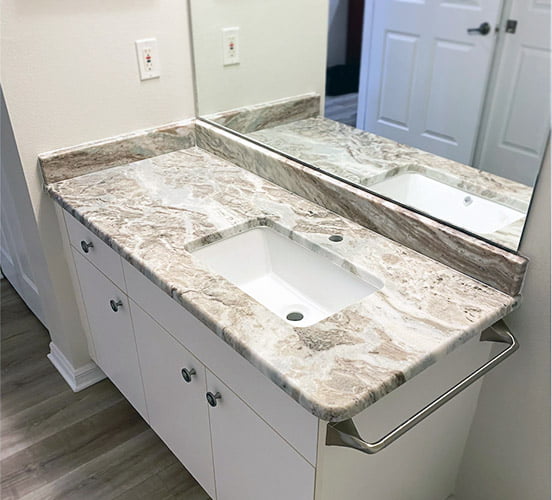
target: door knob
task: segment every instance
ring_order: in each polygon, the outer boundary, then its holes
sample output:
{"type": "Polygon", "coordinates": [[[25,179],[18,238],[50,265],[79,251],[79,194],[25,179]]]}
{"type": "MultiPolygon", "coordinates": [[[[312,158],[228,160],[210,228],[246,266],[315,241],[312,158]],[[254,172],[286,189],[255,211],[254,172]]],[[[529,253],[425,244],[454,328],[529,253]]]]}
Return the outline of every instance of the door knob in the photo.
{"type": "Polygon", "coordinates": [[[186,383],[190,383],[192,379],[192,376],[196,374],[196,370],[194,368],[188,369],[184,368],[181,370],[181,374],[186,383]]]}
{"type": "Polygon", "coordinates": [[[491,31],[491,27],[489,23],[487,22],[483,22],[485,23],[480,24],[480,26],[476,28],[470,28],[466,31],[470,34],[474,34],[478,33],[482,35],[486,35],[491,31]]]}
{"type": "Polygon", "coordinates": [[[115,312],[118,312],[119,308],[123,306],[123,302],[120,299],[116,301],[112,299],[110,301],[110,305],[111,309],[115,312]]]}
{"type": "Polygon", "coordinates": [[[219,391],[214,394],[211,392],[207,392],[206,394],[206,398],[210,406],[215,407],[217,406],[217,400],[221,399],[221,395],[219,391]]]}
{"type": "Polygon", "coordinates": [[[90,248],[94,248],[92,247],[94,246],[92,242],[88,242],[88,244],[86,241],[82,240],[80,243],[82,249],[84,253],[88,253],[90,248]]]}

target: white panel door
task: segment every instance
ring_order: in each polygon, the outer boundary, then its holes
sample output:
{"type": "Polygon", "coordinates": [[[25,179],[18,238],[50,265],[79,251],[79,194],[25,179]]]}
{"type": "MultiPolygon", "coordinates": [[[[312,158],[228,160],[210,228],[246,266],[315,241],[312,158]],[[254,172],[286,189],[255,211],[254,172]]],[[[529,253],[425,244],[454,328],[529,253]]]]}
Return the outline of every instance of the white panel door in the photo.
{"type": "Polygon", "coordinates": [[[498,20],[501,0],[374,0],[367,4],[364,26],[359,103],[358,127],[382,136],[464,163],[471,163],[485,94],[496,37],[494,28],[498,20]],[[476,28],[486,22],[492,27],[487,35],[467,33],[468,28],[476,28]]]}
{"type": "Polygon", "coordinates": [[[206,372],[204,366],[186,349],[164,330],[146,313],[132,301],[131,306],[150,424],[156,432],[212,498],[215,498],[215,487],[211,445],[208,405],[206,399],[206,372]]]}
{"type": "Polygon", "coordinates": [[[497,78],[490,107],[489,119],[485,127],[479,160],[477,164],[478,168],[533,186],[540,167],[550,131],[550,81],[551,63],[550,20],[550,0],[514,0],[508,18],[517,21],[516,33],[504,33],[504,43],[497,72],[497,78]]]}
{"type": "Polygon", "coordinates": [[[0,110],[2,135],[0,145],[0,203],[0,265],[4,274],[26,304],[42,323],[46,325],[41,301],[33,272],[40,263],[34,262],[30,255],[37,255],[36,247],[40,245],[38,231],[34,217],[12,128],[3,94],[0,88],[0,110]]]}
{"type": "MultiPolygon", "coordinates": [[[[15,204],[5,171],[5,166],[1,168],[1,203],[0,212],[1,216],[0,225],[0,264],[3,273],[32,312],[39,318],[41,322],[45,323],[43,315],[42,306],[37,287],[33,277],[29,257],[29,253],[23,237],[23,231],[16,204],[15,204]]],[[[35,236],[38,244],[38,235],[35,236]]]]}
{"type": "Polygon", "coordinates": [[[207,387],[212,394],[220,393],[221,397],[216,406],[209,408],[212,436],[217,496],[217,500],[281,500],[285,499],[302,500],[312,500],[314,495],[315,469],[224,384],[207,370],[207,387]]]}

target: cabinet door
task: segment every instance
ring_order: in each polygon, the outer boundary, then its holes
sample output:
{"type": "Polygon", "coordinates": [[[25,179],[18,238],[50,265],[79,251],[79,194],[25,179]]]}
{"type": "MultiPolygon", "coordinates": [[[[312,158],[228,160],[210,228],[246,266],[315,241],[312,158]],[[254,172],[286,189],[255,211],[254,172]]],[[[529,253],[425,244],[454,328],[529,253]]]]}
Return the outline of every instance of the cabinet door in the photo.
{"type": "Polygon", "coordinates": [[[125,294],[82,256],[73,251],[73,255],[89,326],[96,353],[96,361],[101,368],[143,417],[147,419],[144,395],[133,329],[130,314],[128,299],[125,294]],[[110,306],[113,301],[116,311],[110,306]]]}
{"type": "Polygon", "coordinates": [[[215,492],[208,407],[205,395],[206,391],[205,368],[200,362],[138,306],[132,301],[131,306],[150,422],[151,426],[211,497],[215,498],[215,492]],[[182,373],[183,368],[189,372],[182,373]]]}
{"type": "Polygon", "coordinates": [[[209,408],[213,446],[215,473],[218,500],[280,500],[284,499],[305,500],[312,500],[314,495],[314,467],[303,458],[248,406],[210,372],[207,370],[207,389],[213,394],[220,393],[220,399],[216,399],[216,406],[209,408]]]}

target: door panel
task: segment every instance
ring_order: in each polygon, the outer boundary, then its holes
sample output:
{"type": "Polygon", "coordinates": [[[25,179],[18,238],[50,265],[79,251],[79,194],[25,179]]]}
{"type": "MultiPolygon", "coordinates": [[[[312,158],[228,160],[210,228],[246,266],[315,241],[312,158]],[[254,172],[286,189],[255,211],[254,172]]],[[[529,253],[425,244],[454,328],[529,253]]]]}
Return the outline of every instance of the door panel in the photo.
{"type": "Polygon", "coordinates": [[[272,500],[292,499],[297,500],[312,500],[314,493],[314,468],[302,457],[223,383],[207,370],[207,387],[213,394],[220,391],[221,397],[216,407],[209,407],[213,447],[217,495],[217,500],[251,500],[255,499],[272,500]]]}
{"type": "Polygon", "coordinates": [[[206,375],[204,366],[189,352],[137,305],[132,301],[131,306],[150,422],[151,426],[211,497],[215,498],[214,475],[212,457],[208,407],[206,399],[206,375]],[[185,381],[181,373],[183,368],[196,370],[189,383],[185,381]]]}
{"type": "Polygon", "coordinates": [[[508,18],[518,21],[515,34],[504,33],[504,45],[501,50],[495,85],[492,91],[493,97],[489,104],[489,113],[482,137],[481,151],[477,166],[482,169],[532,186],[539,170],[550,131],[550,81],[551,61],[550,24],[550,1],[536,0],[529,2],[522,0],[514,0],[508,18]]]}
{"type": "Polygon", "coordinates": [[[469,139],[464,136],[466,129],[471,123],[465,123],[464,103],[457,99],[457,95],[461,95],[465,82],[457,77],[457,71],[468,72],[470,67],[474,48],[474,44],[461,43],[445,40],[434,40],[434,46],[432,72],[425,92],[427,105],[423,111],[425,117],[424,122],[422,136],[430,141],[442,142],[451,146],[457,146],[464,141],[469,139]],[[456,120],[451,120],[451,116],[457,116],[456,120]]]}
{"type": "Polygon", "coordinates": [[[16,205],[13,198],[6,172],[7,167],[2,165],[0,183],[2,187],[1,198],[0,243],[0,264],[3,273],[32,312],[44,324],[44,320],[41,300],[32,273],[27,246],[23,237],[23,230],[16,205]]]}
{"type": "Polygon", "coordinates": [[[89,325],[90,331],[94,344],[98,365],[146,420],[147,416],[143,389],[134,334],[130,314],[129,302],[125,294],[82,256],[73,249],[73,255],[89,325]],[[110,307],[110,300],[121,301],[121,305],[116,312],[110,307]]]}
{"type": "Polygon", "coordinates": [[[381,92],[378,121],[388,126],[408,130],[409,114],[416,60],[418,37],[403,33],[393,32],[388,32],[386,36],[383,62],[382,77],[380,86],[381,92]]]}
{"type": "Polygon", "coordinates": [[[548,123],[546,115],[538,113],[544,102],[533,99],[529,100],[523,97],[534,95],[542,95],[541,82],[546,81],[549,53],[545,50],[529,47],[522,47],[512,97],[509,104],[507,117],[501,143],[522,153],[531,153],[538,155],[547,136],[546,131],[548,123]],[[535,125],[527,128],[527,123],[532,123],[535,125]]]}
{"type": "Polygon", "coordinates": [[[467,34],[467,28],[478,27],[483,21],[495,26],[499,15],[500,0],[489,0],[483,3],[476,1],[434,1],[374,0],[365,17],[363,57],[361,68],[361,85],[359,91],[359,114],[358,127],[412,146],[465,163],[471,164],[495,41],[494,29],[487,36],[467,34]]]}

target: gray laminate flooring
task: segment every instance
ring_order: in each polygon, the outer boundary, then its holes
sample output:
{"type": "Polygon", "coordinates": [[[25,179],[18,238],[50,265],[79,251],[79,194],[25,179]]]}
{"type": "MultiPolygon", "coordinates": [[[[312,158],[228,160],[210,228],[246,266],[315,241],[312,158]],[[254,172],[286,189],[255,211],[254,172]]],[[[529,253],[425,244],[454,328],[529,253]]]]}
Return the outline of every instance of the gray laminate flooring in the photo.
{"type": "Polygon", "coordinates": [[[326,96],[325,105],[325,117],[345,124],[354,127],[356,127],[358,101],[358,93],[351,93],[338,96],[326,96]]]}
{"type": "Polygon", "coordinates": [[[50,339],[47,331],[25,305],[8,282],[4,278],[1,282],[1,384],[0,455],[1,495],[2,500],[21,499],[75,499],[158,500],[171,499],[204,500],[209,497],[112,384],[107,380],[74,394],[46,357],[50,339]]]}

